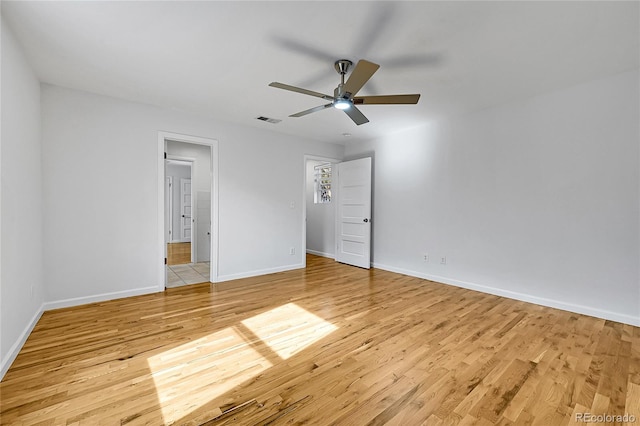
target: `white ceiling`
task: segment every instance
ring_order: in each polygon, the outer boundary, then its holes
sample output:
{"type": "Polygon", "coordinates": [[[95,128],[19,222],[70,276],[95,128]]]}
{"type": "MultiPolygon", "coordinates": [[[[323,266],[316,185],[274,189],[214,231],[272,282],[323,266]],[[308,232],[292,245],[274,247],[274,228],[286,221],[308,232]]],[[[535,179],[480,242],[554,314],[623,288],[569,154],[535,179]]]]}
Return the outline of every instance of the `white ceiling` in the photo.
{"type": "Polygon", "coordinates": [[[569,86],[639,67],[639,2],[627,2],[492,2],[380,2],[374,1],[306,2],[181,1],[103,2],[17,2],[3,0],[1,13],[20,41],[39,78],[43,82],[156,105],[184,110],[226,121],[332,142],[346,143],[342,133],[352,133],[350,140],[370,138],[424,123],[440,116],[462,113],[569,86]],[[288,118],[290,114],[325,103],[321,99],[268,87],[269,82],[276,81],[330,94],[340,81],[332,62],[343,57],[355,62],[363,57],[382,66],[359,94],[422,93],[419,105],[385,106],[371,105],[359,107],[372,122],[357,127],[345,114],[332,108],[300,118],[288,118]],[[254,120],[260,115],[284,120],[280,124],[272,124],[254,120]]]}

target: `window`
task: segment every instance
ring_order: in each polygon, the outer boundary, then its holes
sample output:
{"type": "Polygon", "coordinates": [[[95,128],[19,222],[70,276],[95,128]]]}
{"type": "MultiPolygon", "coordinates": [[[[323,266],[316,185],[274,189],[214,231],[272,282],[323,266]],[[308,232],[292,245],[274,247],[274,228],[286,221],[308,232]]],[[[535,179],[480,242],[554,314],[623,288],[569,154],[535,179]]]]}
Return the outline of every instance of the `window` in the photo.
{"type": "Polygon", "coordinates": [[[331,203],[331,190],[332,168],[331,163],[326,163],[314,167],[314,204],[327,203],[331,203]]]}

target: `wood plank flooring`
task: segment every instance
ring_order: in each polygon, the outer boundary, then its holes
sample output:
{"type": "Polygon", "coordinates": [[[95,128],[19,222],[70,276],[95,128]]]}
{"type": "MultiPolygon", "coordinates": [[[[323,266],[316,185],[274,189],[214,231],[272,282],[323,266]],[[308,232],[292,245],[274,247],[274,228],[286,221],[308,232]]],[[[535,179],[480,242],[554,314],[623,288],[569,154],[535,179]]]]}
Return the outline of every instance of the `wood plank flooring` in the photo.
{"type": "Polygon", "coordinates": [[[55,425],[66,424],[289,425],[293,424],[344,425],[491,425],[563,425],[576,423],[576,415],[632,415],[640,422],[640,328],[470,291],[384,271],[353,268],[320,257],[308,256],[308,268],[214,285],[200,284],[160,293],[45,312],[0,385],[0,416],[2,424],[55,425]]]}
{"type": "Polygon", "coordinates": [[[167,265],[176,265],[187,264],[191,262],[191,242],[187,242],[183,243],[167,243],[167,265]]]}

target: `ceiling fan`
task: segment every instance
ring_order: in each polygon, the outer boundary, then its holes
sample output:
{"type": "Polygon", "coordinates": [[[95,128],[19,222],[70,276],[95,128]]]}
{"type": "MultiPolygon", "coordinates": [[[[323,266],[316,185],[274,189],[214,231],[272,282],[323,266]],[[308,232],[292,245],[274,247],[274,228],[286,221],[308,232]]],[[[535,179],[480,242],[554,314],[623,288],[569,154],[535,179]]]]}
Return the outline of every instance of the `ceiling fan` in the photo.
{"type": "Polygon", "coordinates": [[[364,60],[359,60],[345,84],[345,75],[353,64],[350,60],[342,59],[335,62],[334,67],[341,77],[341,82],[334,91],[333,96],[273,81],[269,86],[321,98],[332,102],[290,115],[289,117],[300,117],[332,107],[342,110],[358,125],[370,122],[355,105],[392,104],[417,104],[421,94],[386,95],[376,96],[364,96],[356,97],[357,92],[362,88],[378,69],[380,65],[364,60]]]}

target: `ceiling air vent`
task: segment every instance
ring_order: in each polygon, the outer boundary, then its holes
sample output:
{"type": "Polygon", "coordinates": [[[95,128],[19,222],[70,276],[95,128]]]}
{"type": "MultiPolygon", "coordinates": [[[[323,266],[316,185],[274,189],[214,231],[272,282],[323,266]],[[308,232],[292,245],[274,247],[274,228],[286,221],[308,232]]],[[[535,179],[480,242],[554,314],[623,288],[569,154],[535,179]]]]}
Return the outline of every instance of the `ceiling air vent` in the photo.
{"type": "Polygon", "coordinates": [[[282,121],[282,120],[267,117],[261,116],[257,116],[256,119],[274,124],[276,124],[282,121]]]}

